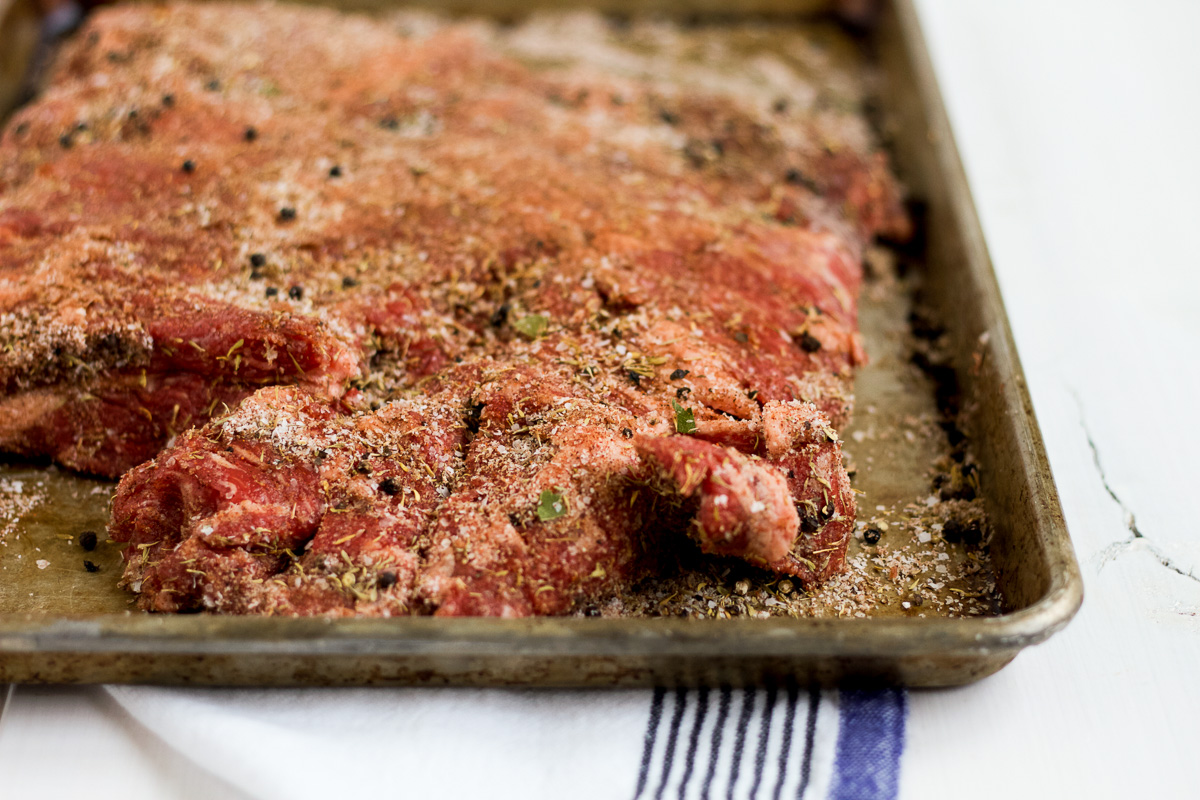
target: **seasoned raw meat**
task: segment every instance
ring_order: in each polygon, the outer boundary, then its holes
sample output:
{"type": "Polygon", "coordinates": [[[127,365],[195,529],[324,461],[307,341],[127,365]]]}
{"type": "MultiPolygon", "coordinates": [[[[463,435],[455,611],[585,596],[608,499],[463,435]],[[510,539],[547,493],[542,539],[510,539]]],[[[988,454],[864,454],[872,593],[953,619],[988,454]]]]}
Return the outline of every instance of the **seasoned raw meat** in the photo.
{"type": "Polygon", "coordinates": [[[651,573],[662,550],[680,545],[680,531],[689,531],[705,552],[739,557],[810,582],[840,570],[854,510],[835,435],[812,404],[770,405],[749,427],[758,430],[761,456],[670,432],[661,401],[647,397],[640,413],[604,400],[570,379],[570,373],[534,364],[485,360],[455,368],[367,414],[348,414],[295,387],[262,389],[221,420],[181,435],[172,448],[126,475],[114,500],[111,536],[129,544],[126,580],[147,610],[214,610],[228,613],[386,615],[417,613],[518,616],[563,613],[586,601],[601,599],[651,573]]]}
{"type": "Polygon", "coordinates": [[[71,468],[113,476],[153,455],[168,440],[267,383],[298,384],[332,400],[369,376],[369,359],[381,352],[403,355],[404,379],[410,382],[497,342],[488,320],[534,309],[577,322],[604,313],[614,322],[652,300],[661,309],[654,322],[700,333],[738,392],[697,377],[695,401],[738,415],[751,405],[740,390],[757,388],[761,400],[805,397],[844,422],[850,371],[861,359],[854,314],[862,241],[876,231],[904,228],[881,156],[832,141],[802,116],[780,118],[721,97],[614,79],[553,79],[489,52],[453,26],[422,39],[404,39],[381,24],[313,9],[207,5],[103,9],[62,52],[40,99],[13,116],[0,145],[0,449],[53,458],[71,468]],[[526,308],[512,304],[514,287],[523,291],[526,308]]]}
{"type": "Polygon", "coordinates": [[[455,25],[407,37],[380,23],[308,8],[204,4],[100,10],[59,57],[44,93],[7,125],[0,150],[0,449],[52,457],[72,468],[115,476],[167,448],[125,476],[114,502],[112,537],[130,543],[127,580],[147,609],[282,613],[563,613],[638,577],[689,533],[703,549],[816,580],[841,568],[854,510],[834,433],[850,414],[852,370],[864,360],[855,319],[862,250],[873,235],[906,233],[895,186],[861,126],[696,87],[582,70],[532,71],[455,25]],[[704,473],[695,487],[684,463],[704,473]]]}

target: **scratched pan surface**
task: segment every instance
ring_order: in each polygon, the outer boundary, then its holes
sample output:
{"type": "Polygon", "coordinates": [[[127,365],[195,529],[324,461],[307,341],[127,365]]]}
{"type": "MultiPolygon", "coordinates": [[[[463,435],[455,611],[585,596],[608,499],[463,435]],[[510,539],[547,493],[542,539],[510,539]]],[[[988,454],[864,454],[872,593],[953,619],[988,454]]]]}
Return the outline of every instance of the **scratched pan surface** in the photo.
{"type": "MultiPolygon", "coordinates": [[[[753,618],[754,602],[729,604],[733,619],[691,619],[665,615],[621,618],[321,620],[150,615],[134,611],[128,594],[117,586],[121,557],[103,534],[111,485],[36,465],[0,464],[0,681],[133,682],[270,685],[408,683],[575,685],[878,681],[924,686],[965,684],[997,671],[1026,646],[1042,641],[1065,625],[1081,603],[1082,585],[982,236],[910,3],[895,0],[868,33],[868,47],[883,75],[883,127],[902,179],[926,207],[926,249],[918,272],[900,278],[884,262],[864,289],[861,324],[872,361],[857,377],[857,416],[845,434],[863,521],[888,523],[883,552],[917,552],[920,508],[930,499],[935,463],[947,450],[932,381],[911,363],[913,340],[908,331],[914,290],[947,332],[952,364],[969,414],[964,420],[989,521],[990,540],[986,549],[934,541],[953,577],[917,570],[916,580],[849,609],[821,595],[796,604],[809,617],[789,618],[769,600],[770,618],[753,618]],[[80,546],[85,530],[99,534],[93,551],[80,546]],[[981,568],[955,579],[971,559],[981,568]]],[[[0,103],[15,103],[37,32],[24,1],[0,1],[0,103]]],[[[745,7],[771,17],[819,10],[820,2],[763,2],[745,7]]],[[[857,538],[850,551],[869,574],[880,551],[857,538]]],[[[680,15],[713,10],[702,3],[662,3],[659,10],[680,15]]],[[[514,12],[526,6],[479,4],[480,10],[514,12]]],[[[749,600],[778,589],[753,583],[749,600]]],[[[674,577],[684,589],[700,580],[693,575],[674,577]]],[[[629,11],[630,4],[608,2],[601,10],[629,11]]],[[[386,3],[365,2],[356,8],[386,8],[386,3]]],[[[732,588],[738,575],[718,574],[732,588]]]]}

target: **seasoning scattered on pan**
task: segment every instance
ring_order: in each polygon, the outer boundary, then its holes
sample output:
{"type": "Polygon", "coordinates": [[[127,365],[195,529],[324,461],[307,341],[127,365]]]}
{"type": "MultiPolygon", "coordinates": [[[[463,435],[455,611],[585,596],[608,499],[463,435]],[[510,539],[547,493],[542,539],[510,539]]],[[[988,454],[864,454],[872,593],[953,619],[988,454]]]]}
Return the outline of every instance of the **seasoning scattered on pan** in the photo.
{"type": "MultiPolygon", "coordinates": [[[[82,36],[66,48],[48,89],[2,140],[62,183],[111,163],[125,172],[93,185],[88,231],[68,229],[67,244],[110,266],[108,282],[85,281],[69,254],[38,269],[89,294],[95,312],[81,328],[32,283],[23,301],[52,322],[36,330],[17,313],[8,332],[27,346],[8,354],[9,402],[36,411],[0,429],[0,445],[53,458],[69,467],[113,475],[129,470],[115,498],[110,538],[127,544],[125,580],[145,609],[297,614],[475,614],[586,613],[678,568],[681,553],[710,569],[766,575],[788,595],[841,585],[856,514],[841,451],[855,371],[864,362],[855,309],[865,251],[874,234],[907,235],[898,192],[857,110],[860,89],[843,74],[764,69],[739,88],[727,74],[688,65],[688,41],[662,26],[633,30],[634,49],[614,45],[596,17],[530,23],[510,30],[441,24],[415,14],[386,25],[309,9],[178,6],[161,15],[130,8],[100,11],[88,23],[103,47],[82,36]],[[573,39],[592,58],[558,59],[558,23],[592,30],[573,39]],[[131,130],[122,103],[149,108],[139,95],[176,98],[169,115],[141,114],[131,130]],[[261,55],[256,61],[190,58],[199,42],[261,55]],[[89,122],[66,152],[50,137],[68,115],[89,122]],[[77,88],[102,69],[114,94],[85,100],[77,88]],[[670,71],[648,70],[647,44],[672,56],[670,71]],[[126,416],[100,417],[90,399],[101,393],[126,416]],[[146,65],[166,58],[177,67],[147,82],[146,65]],[[230,65],[217,76],[190,72],[197,63],[230,65]],[[137,203],[119,200],[141,174],[137,203]],[[179,170],[182,136],[188,162],[204,168],[179,170]]],[[[39,215],[22,247],[37,253],[39,230],[52,230],[56,212],[18,169],[0,206],[39,215]]],[[[914,572],[876,552],[890,578],[914,572]]],[[[9,269],[28,270],[19,251],[9,269]]]]}

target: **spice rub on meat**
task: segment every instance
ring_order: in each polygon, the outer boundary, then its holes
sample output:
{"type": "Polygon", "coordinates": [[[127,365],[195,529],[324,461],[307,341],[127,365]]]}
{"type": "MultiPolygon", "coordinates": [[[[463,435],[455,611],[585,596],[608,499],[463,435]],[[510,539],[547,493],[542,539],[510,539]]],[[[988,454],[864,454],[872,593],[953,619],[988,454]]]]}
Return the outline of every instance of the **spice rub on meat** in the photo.
{"type": "Polygon", "coordinates": [[[841,569],[854,510],[835,432],[850,413],[853,368],[864,360],[855,320],[863,247],[874,235],[907,233],[895,186],[858,116],[806,113],[698,87],[579,69],[534,70],[505,55],[485,30],[449,25],[405,37],[384,23],[312,9],[205,4],[102,9],[61,53],[42,97],[12,118],[0,143],[0,448],[51,457],[72,468],[114,476],[163,451],[125,476],[114,501],[111,537],[128,544],[126,580],[146,609],[303,614],[543,614],[568,612],[644,575],[688,534],[707,552],[736,557],[813,582],[841,569]]]}

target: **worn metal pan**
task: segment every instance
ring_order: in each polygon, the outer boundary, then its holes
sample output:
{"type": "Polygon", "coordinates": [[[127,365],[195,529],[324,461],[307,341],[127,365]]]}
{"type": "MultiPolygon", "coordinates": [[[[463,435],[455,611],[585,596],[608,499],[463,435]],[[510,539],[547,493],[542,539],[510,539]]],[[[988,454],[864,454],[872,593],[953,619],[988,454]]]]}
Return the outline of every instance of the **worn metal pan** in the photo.
{"type": "MultiPolygon", "coordinates": [[[[997,615],[960,618],[883,614],[862,618],[705,620],[629,618],[335,620],[151,615],[128,612],[120,595],[91,589],[75,577],[55,582],[29,567],[35,553],[18,570],[12,549],[0,581],[0,681],[271,685],[344,684],[604,685],[886,682],[917,687],[966,684],[997,671],[1024,648],[1042,641],[1066,625],[1082,601],[1082,583],[985,244],[911,0],[892,0],[865,34],[885,78],[882,98],[898,171],[927,209],[923,297],[950,331],[958,380],[973,407],[971,433],[992,528],[991,557],[1002,604],[997,615]],[[23,583],[18,575],[32,575],[43,583],[23,583]]],[[[36,19],[27,0],[0,0],[0,103],[15,103],[37,39],[36,19]]],[[[103,489],[98,503],[79,482],[41,517],[42,545],[53,550],[55,527],[103,517],[103,489]]],[[[819,10],[825,3],[762,1],[740,5],[738,14],[791,15],[819,10]]],[[[728,13],[716,3],[661,2],[654,10],[677,14],[728,13]]],[[[463,1],[451,4],[455,10],[512,13],[529,5],[463,1]]],[[[639,10],[633,3],[601,2],[591,6],[621,12],[639,10]]],[[[116,569],[116,554],[99,552],[93,558],[104,569],[116,569]]],[[[7,475],[37,481],[37,471],[10,467],[7,475]]],[[[384,8],[386,3],[356,2],[355,8],[384,8]]]]}

